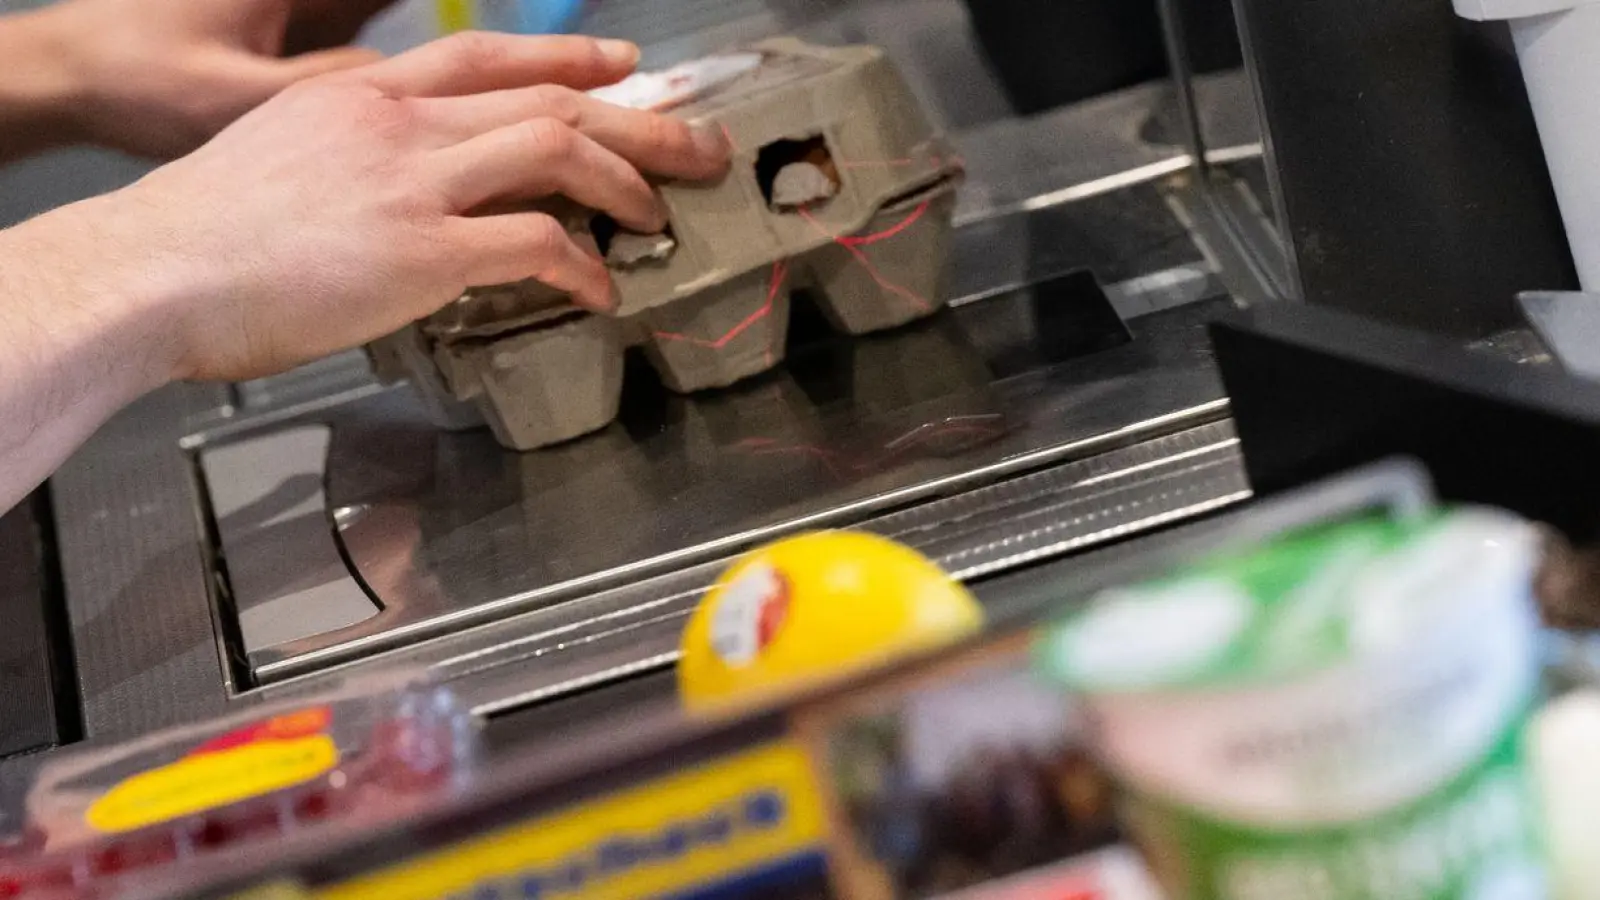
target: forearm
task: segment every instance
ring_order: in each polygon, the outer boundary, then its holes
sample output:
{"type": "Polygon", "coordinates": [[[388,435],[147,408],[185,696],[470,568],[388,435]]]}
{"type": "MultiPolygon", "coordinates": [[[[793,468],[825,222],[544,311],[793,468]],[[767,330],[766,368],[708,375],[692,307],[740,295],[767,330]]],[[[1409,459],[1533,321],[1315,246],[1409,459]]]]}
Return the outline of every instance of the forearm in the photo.
{"type": "Polygon", "coordinates": [[[72,37],[58,13],[48,9],[0,16],[0,106],[0,164],[84,139],[75,117],[83,100],[72,52],[72,37]]]}
{"type": "Polygon", "coordinates": [[[175,338],[164,326],[162,289],[141,270],[159,262],[132,259],[116,250],[113,202],[101,200],[70,206],[0,233],[0,509],[8,509],[49,476],[93,432],[122,407],[167,381],[174,372],[175,338]]]}

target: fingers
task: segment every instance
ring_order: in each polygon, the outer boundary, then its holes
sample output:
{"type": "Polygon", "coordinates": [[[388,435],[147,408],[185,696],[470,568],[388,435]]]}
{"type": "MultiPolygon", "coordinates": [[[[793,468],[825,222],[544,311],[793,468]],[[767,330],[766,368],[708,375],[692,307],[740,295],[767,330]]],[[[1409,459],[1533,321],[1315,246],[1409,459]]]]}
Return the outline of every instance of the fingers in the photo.
{"type": "Polygon", "coordinates": [[[574,36],[525,36],[466,31],[423,46],[376,65],[368,76],[372,84],[395,96],[428,97],[457,96],[550,83],[586,90],[614,83],[631,73],[638,61],[639,49],[631,43],[574,36]]]}
{"type": "Polygon", "coordinates": [[[625,227],[649,234],[666,227],[665,213],[642,175],[620,156],[554,119],[537,119],[495,130],[436,153],[430,163],[454,210],[469,211],[493,200],[530,198],[561,194],[586,207],[609,214],[625,227]]]}
{"type": "Polygon", "coordinates": [[[531,278],[569,295],[576,304],[598,312],[609,312],[614,305],[609,274],[601,260],[580,248],[555,218],[539,213],[519,213],[475,218],[459,217],[449,222],[451,244],[462,247],[468,258],[466,278],[470,284],[504,284],[531,278]]]}
{"type": "Polygon", "coordinates": [[[710,126],[695,127],[677,118],[616,106],[562,85],[542,85],[534,87],[422,101],[422,118],[458,140],[466,140],[486,132],[532,119],[553,118],[611,150],[640,170],[675,178],[706,180],[720,176],[727,168],[731,150],[722,129],[710,126]]]}

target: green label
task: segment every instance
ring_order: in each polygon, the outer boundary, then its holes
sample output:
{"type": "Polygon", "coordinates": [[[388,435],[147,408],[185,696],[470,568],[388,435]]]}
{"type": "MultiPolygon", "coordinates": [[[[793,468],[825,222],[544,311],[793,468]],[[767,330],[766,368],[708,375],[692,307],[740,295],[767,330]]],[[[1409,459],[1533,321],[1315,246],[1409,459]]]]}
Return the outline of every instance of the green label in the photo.
{"type": "Polygon", "coordinates": [[[1232,687],[1296,679],[1391,650],[1433,631],[1438,621],[1465,614],[1461,597],[1487,595],[1487,602],[1521,602],[1528,589],[1530,561],[1536,546],[1527,525],[1503,514],[1480,510],[1459,510],[1402,522],[1375,516],[1309,529],[1249,550],[1203,560],[1170,577],[1104,592],[1057,624],[1038,648],[1041,670],[1066,687],[1094,693],[1232,687]]]}
{"type": "Polygon", "coordinates": [[[1410,805],[1356,825],[1329,828],[1273,831],[1235,826],[1144,795],[1129,800],[1127,822],[1172,899],[1197,900],[1533,900],[1546,896],[1540,865],[1533,794],[1522,763],[1520,728],[1511,728],[1487,757],[1439,790],[1410,805]]]}

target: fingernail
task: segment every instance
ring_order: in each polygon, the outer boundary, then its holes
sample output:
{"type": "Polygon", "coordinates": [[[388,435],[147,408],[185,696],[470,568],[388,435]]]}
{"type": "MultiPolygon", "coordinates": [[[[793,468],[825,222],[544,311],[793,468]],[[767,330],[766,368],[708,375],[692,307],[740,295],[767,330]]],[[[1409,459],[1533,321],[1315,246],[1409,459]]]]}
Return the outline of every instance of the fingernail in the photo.
{"type": "Polygon", "coordinates": [[[610,61],[620,66],[631,66],[636,65],[640,57],[640,50],[638,46],[628,41],[606,39],[598,42],[602,54],[610,61]]]}
{"type": "Polygon", "coordinates": [[[732,147],[726,131],[723,127],[715,123],[704,123],[696,123],[691,129],[692,140],[698,153],[709,159],[723,160],[731,155],[732,147]]]}

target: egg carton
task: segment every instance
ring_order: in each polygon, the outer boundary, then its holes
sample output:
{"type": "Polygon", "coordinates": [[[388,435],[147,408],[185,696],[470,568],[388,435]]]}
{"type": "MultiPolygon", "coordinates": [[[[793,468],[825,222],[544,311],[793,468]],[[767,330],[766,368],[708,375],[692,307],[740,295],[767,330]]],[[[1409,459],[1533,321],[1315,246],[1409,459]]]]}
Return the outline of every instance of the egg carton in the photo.
{"type": "Polygon", "coordinates": [[[668,71],[642,75],[601,92],[610,101],[657,110],[724,129],[735,151],[728,174],[710,183],[668,182],[658,187],[671,224],[659,235],[629,234],[603,215],[570,209],[563,214],[573,235],[604,258],[613,278],[615,308],[604,315],[579,309],[566,296],[533,282],[474,288],[439,312],[368,347],[376,372],[388,379],[408,378],[440,428],[463,428],[486,423],[509,449],[528,450],[566,441],[605,427],[616,417],[621,397],[624,352],[639,347],[670,389],[684,393],[724,387],[770,370],[784,360],[792,291],[807,290],[835,329],[852,336],[890,329],[932,314],[943,304],[942,278],[962,162],[922,114],[918,101],[881,49],[864,46],[822,48],[784,37],[668,71]]]}

